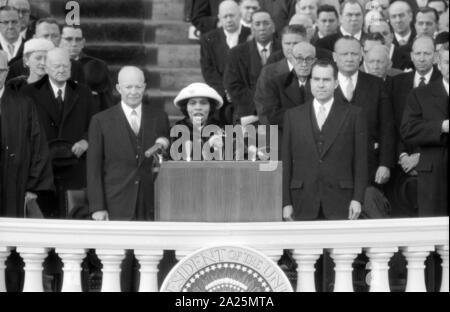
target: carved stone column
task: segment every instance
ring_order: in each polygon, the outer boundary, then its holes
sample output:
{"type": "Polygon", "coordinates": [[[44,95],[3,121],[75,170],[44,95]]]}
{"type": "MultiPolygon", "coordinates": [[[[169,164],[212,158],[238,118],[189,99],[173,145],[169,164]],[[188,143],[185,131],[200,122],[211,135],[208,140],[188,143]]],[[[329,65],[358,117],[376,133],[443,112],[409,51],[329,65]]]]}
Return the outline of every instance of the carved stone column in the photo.
{"type": "Polygon", "coordinates": [[[316,292],[315,277],[315,265],[318,259],[323,252],[323,249],[295,249],[292,257],[296,260],[298,266],[297,269],[297,292],[316,292]]]}
{"type": "Polygon", "coordinates": [[[104,292],[120,292],[121,290],[120,278],[121,268],[121,264],[125,256],[125,250],[105,250],[97,249],[96,253],[103,265],[103,275],[101,291],[104,292]]]}
{"type": "Polygon", "coordinates": [[[158,271],[158,266],[163,256],[163,250],[135,250],[134,253],[136,258],[140,264],[140,279],[139,292],[158,292],[158,281],[157,277],[158,271]]]}
{"type": "Polygon", "coordinates": [[[352,273],[353,269],[352,265],[354,260],[361,251],[361,248],[350,248],[336,249],[330,249],[330,257],[334,260],[335,266],[335,281],[334,292],[354,292],[353,284],[353,280],[352,273]]]}
{"type": "Polygon", "coordinates": [[[63,279],[62,292],[82,292],[81,281],[81,264],[86,255],[86,249],[67,249],[59,248],[55,250],[61,259],[63,263],[63,279]]]}
{"type": "Polygon", "coordinates": [[[370,286],[370,292],[390,292],[389,277],[389,266],[388,264],[393,254],[399,249],[395,247],[385,248],[365,248],[366,254],[370,260],[371,268],[370,277],[371,275],[370,286]]]}
{"type": "Polygon", "coordinates": [[[49,248],[32,248],[18,247],[17,251],[22,258],[25,264],[24,270],[25,272],[25,278],[23,292],[43,292],[43,280],[42,275],[43,267],[43,263],[48,254],[49,248]]]}
{"type": "Polygon", "coordinates": [[[434,246],[419,246],[417,247],[405,247],[401,248],[402,252],[405,257],[407,261],[407,279],[406,292],[426,292],[425,275],[425,261],[430,252],[430,251],[434,250],[434,246]]]}

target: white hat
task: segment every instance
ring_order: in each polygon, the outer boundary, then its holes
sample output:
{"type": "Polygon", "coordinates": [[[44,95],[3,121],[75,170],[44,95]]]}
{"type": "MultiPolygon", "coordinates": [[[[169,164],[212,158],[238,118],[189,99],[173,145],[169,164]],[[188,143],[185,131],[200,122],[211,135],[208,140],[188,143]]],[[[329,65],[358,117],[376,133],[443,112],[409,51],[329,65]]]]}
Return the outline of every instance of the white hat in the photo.
{"type": "Polygon", "coordinates": [[[46,39],[42,38],[35,38],[25,41],[23,54],[25,54],[38,51],[48,51],[54,48],[54,44],[50,41],[46,39]]]}
{"type": "Polygon", "coordinates": [[[193,83],[182,89],[174,100],[174,105],[179,108],[182,101],[197,97],[204,97],[210,99],[214,101],[216,105],[216,110],[223,106],[223,100],[221,96],[211,87],[204,83],[193,83]]]}

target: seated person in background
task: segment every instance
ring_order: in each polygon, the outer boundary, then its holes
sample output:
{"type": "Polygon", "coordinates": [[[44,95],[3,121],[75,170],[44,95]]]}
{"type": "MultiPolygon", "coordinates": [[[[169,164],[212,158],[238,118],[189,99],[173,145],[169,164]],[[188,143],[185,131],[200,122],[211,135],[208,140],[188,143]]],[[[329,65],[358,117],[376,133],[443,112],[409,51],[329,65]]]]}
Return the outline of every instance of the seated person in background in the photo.
{"type": "Polygon", "coordinates": [[[197,155],[195,154],[194,143],[194,132],[198,130],[199,136],[195,138],[201,141],[196,143],[201,143],[201,149],[207,142],[213,148],[221,153],[223,144],[222,139],[222,129],[223,125],[213,117],[215,111],[221,108],[223,104],[223,98],[212,88],[204,83],[193,83],[182,89],[174,100],[174,104],[183,114],[185,118],[177,122],[175,126],[185,126],[184,130],[189,129],[189,138],[183,137],[186,134],[178,132],[176,137],[172,138],[173,145],[170,152],[172,156],[176,154],[182,156],[178,159],[191,159],[195,160],[208,159],[203,151],[197,155]],[[203,137],[201,132],[205,127],[210,125],[215,125],[220,131],[213,133],[209,136],[203,137]]]}
{"type": "Polygon", "coordinates": [[[46,74],[45,68],[47,52],[55,47],[52,42],[45,39],[31,39],[25,43],[24,48],[23,64],[29,69],[29,74],[16,77],[8,81],[8,86],[17,91],[20,91],[23,87],[27,85],[35,82],[43,78],[46,74]]]}

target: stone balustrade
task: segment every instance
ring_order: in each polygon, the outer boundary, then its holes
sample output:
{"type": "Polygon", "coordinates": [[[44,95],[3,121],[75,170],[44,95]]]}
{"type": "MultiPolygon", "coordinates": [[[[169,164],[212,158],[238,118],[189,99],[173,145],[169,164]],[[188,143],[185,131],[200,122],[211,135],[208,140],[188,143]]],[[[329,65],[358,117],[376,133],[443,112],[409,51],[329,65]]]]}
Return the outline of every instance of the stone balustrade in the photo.
{"type": "Polygon", "coordinates": [[[88,249],[94,249],[103,265],[102,291],[120,291],[120,265],[125,256],[125,250],[132,249],[140,265],[140,284],[139,291],[146,292],[158,291],[157,276],[159,263],[165,250],[175,250],[178,260],[201,248],[221,245],[250,247],[260,251],[274,261],[278,261],[285,249],[292,250],[293,257],[297,263],[297,292],[315,291],[314,265],[324,250],[328,251],[335,265],[334,291],[353,291],[352,264],[358,254],[365,253],[370,260],[370,292],[390,292],[389,277],[389,261],[395,252],[401,251],[407,262],[407,280],[406,291],[426,291],[425,280],[425,259],[432,251],[436,251],[442,259],[441,291],[449,292],[449,217],[438,218],[392,219],[375,220],[249,223],[192,223],[170,222],[108,222],[0,218],[0,291],[5,291],[5,261],[14,247],[25,262],[25,279],[23,291],[43,292],[42,265],[50,248],[54,248],[64,264],[62,291],[81,291],[81,263],[88,249]]]}

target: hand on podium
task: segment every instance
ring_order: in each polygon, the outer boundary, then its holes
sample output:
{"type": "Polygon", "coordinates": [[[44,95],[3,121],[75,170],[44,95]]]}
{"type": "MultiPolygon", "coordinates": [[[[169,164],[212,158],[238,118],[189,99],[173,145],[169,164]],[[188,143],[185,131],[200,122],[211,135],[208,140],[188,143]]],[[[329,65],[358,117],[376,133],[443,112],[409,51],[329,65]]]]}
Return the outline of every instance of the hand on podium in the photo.
{"type": "Polygon", "coordinates": [[[101,211],[97,211],[92,214],[92,219],[96,221],[109,221],[109,215],[107,210],[99,210],[101,211]]]}
{"type": "Polygon", "coordinates": [[[284,207],[283,208],[283,220],[286,221],[295,221],[293,217],[293,207],[292,205],[288,205],[284,207]]]}

